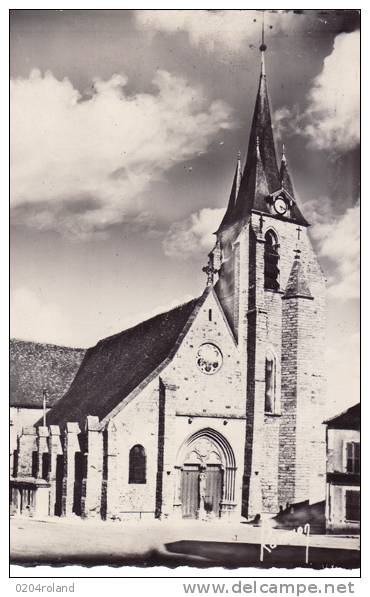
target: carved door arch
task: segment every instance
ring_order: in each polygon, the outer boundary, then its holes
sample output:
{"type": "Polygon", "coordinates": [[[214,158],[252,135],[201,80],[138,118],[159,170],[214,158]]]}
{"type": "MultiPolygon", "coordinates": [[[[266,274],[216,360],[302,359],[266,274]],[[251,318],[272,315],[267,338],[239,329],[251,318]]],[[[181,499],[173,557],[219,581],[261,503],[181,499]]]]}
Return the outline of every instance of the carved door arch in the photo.
{"type": "Polygon", "coordinates": [[[178,490],[179,506],[181,503],[182,517],[187,518],[221,517],[224,507],[234,500],[235,470],[235,462],[232,450],[226,439],[213,429],[204,429],[194,434],[181,446],[178,457],[178,468],[180,475],[178,490]]]}

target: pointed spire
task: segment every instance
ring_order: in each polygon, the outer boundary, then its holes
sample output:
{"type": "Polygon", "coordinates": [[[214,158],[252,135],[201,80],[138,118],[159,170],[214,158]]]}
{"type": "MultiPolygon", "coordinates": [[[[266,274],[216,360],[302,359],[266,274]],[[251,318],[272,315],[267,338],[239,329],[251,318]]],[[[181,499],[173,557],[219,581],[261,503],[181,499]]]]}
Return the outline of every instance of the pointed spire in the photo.
{"type": "Polygon", "coordinates": [[[257,161],[261,161],[261,158],[259,144],[259,136],[257,136],[256,139],[256,151],[257,161]]]}
{"type": "Polygon", "coordinates": [[[261,70],[257,95],[251,126],[246,162],[242,173],[239,159],[235,174],[231,193],[227,209],[220,228],[242,221],[249,216],[252,210],[261,211],[265,213],[271,213],[269,203],[265,200],[284,189],[290,197],[291,203],[289,214],[290,219],[302,225],[308,225],[295,201],[293,186],[287,166],[285,147],[283,149],[280,171],[277,162],[267,86],[267,80],[265,66],[265,54],[267,47],[265,43],[264,20],[263,12],[262,27],[262,36],[260,48],[261,56],[261,70]]]}
{"type": "Polygon", "coordinates": [[[277,163],[271,117],[267,87],[267,80],[265,68],[265,52],[267,48],[264,35],[264,23],[262,23],[262,42],[260,46],[261,58],[261,69],[259,85],[252,121],[247,156],[246,163],[242,178],[238,200],[237,210],[239,214],[245,214],[249,213],[251,209],[262,209],[266,212],[266,203],[262,204],[257,208],[256,204],[255,197],[249,193],[255,186],[249,179],[256,179],[256,173],[254,170],[258,162],[261,161],[267,183],[267,190],[266,195],[277,191],[280,187],[279,169],[277,163]],[[257,136],[258,138],[259,157],[257,159],[257,136]]]}
{"type": "Polygon", "coordinates": [[[258,134],[255,139],[254,158],[249,172],[247,178],[243,176],[237,204],[235,207],[234,215],[238,218],[245,216],[248,213],[245,206],[248,206],[252,200],[251,208],[261,211],[266,211],[266,198],[269,194],[269,188],[265,170],[262,159],[260,139],[258,134]],[[250,198],[248,202],[244,201],[244,197],[250,198]]]}
{"type": "Polygon", "coordinates": [[[298,223],[298,224],[306,226],[309,225],[307,221],[302,214],[300,209],[296,201],[294,187],[289,171],[288,166],[286,155],[286,151],[285,144],[283,144],[282,149],[281,162],[279,176],[281,189],[287,192],[287,193],[293,201],[290,208],[290,217],[298,223]]]}
{"type": "Polygon", "coordinates": [[[241,154],[240,149],[237,154],[237,160],[235,172],[232,186],[229,200],[227,209],[220,225],[220,228],[227,224],[231,221],[233,212],[235,207],[240,187],[242,175],[241,158],[241,154]]]}
{"type": "Polygon", "coordinates": [[[259,138],[259,144],[261,156],[269,186],[270,192],[276,191],[279,186],[279,175],[276,156],[269,101],[267,86],[267,79],[265,69],[265,53],[266,45],[261,43],[261,70],[259,86],[254,111],[250,135],[246,165],[245,174],[247,174],[255,149],[257,135],[259,138]]]}
{"type": "Polygon", "coordinates": [[[285,164],[286,164],[285,146],[285,145],[283,142],[282,147],[282,153],[281,162],[285,164]]]}
{"type": "Polygon", "coordinates": [[[264,51],[261,51],[261,75],[262,77],[266,77],[265,62],[264,51]]]}
{"type": "Polygon", "coordinates": [[[300,255],[301,251],[297,248],[295,251],[295,256],[292,267],[286,287],[285,293],[283,298],[287,299],[294,298],[300,298],[313,299],[305,274],[304,269],[302,263],[300,259],[300,255]]]}
{"type": "Polygon", "coordinates": [[[255,209],[262,210],[266,207],[265,199],[269,192],[268,184],[266,175],[261,156],[260,149],[260,144],[259,135],[256,138],[256,155],[255,174],[254,181],[252,178],[253,186],[252,190],[254,197],[254,205],[255,209]]]}
{"type": "Polygon", "coordinates": [[[288,169],[286,155],[285,150],[285,146],[283,143],[282,150],[280,172],[279,174],[281,187],[288,192],[290,196],[294,199],[294,190],[292,181],[288,169]]]}

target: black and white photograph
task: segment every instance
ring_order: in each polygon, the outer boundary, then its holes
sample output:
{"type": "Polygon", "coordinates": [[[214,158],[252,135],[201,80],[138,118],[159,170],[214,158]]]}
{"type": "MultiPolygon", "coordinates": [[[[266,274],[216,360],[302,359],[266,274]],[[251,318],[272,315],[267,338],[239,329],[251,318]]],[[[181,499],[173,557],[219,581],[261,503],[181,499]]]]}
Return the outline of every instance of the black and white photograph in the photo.
{"type": "Polygon", "coordinates": [[[360,9],[14,9],[9,10],[10,62],[10,407],[10,564],[16,572],[48,567],[55,576],[68,565],[92,575],[97,567],[144,571],[217,570],[248,576],[253,568],[267,576],[301,569],[304,577],[328,570],[346,577],[360,573],[360,9]]]}

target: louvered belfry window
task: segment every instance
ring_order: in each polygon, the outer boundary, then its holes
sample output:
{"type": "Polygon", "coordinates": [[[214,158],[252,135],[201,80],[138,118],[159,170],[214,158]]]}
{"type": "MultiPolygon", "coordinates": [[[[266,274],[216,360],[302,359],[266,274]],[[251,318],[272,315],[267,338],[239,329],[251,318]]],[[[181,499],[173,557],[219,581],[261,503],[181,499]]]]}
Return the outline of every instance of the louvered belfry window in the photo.
{"type": "Polygon", "coordinates": [[[129,484],[146,484],[146,456],[144,447],[141,445],[136,445],[131,448],[129,455],[129,484]]]}
{"type": "Polygon", "coordinates": [[[265,239],[264,266],[264,285],[265,289],[274,290],[279,290],[279,246],[275,234],[270,230],[266,232],[265,239]]]}

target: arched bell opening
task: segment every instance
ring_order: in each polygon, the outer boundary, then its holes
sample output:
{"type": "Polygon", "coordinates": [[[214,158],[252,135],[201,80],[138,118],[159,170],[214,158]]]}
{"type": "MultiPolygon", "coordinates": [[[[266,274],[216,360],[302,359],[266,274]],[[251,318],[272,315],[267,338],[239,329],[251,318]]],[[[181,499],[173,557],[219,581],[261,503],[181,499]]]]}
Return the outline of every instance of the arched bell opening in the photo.
{"type": "Polygon", "coordinates": [[[277,291],[280,287],[279,276],[280,278],[279,263],[280,256],[279,253],[279,245],[277,235],[273,230],[269,229],[265,235],[264,260],[264,289],[277,291]]]}

